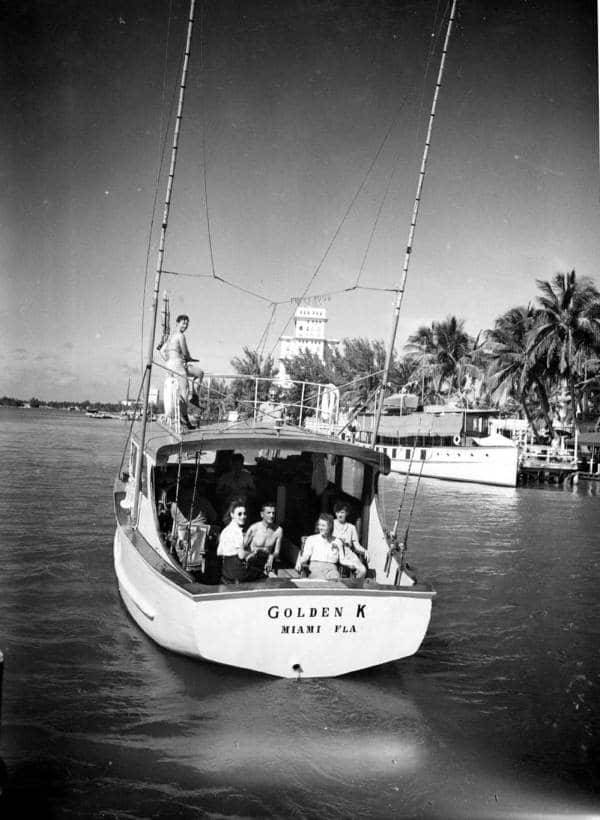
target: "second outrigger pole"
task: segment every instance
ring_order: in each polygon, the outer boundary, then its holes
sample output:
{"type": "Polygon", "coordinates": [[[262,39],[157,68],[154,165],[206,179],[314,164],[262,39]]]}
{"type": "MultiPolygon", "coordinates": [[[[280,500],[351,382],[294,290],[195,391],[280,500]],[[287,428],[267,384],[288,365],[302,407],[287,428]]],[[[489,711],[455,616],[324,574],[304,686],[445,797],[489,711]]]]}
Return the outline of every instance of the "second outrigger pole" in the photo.
{"type": "Polygon", "coordinates": [[[392,331],[384,368],[373,433],[372,446],[376,445],[378,433],[393,355],[401,308],[407,277],[410,258],[427,162],[435,113],[444,70],[447,51],[455,15],[457,0],[453,0],[448,23],[429,119],[428,127],[418,180],[417,188],[410,225],[406,251],[401,278],[397,293],[394,309],[392,331]]]}

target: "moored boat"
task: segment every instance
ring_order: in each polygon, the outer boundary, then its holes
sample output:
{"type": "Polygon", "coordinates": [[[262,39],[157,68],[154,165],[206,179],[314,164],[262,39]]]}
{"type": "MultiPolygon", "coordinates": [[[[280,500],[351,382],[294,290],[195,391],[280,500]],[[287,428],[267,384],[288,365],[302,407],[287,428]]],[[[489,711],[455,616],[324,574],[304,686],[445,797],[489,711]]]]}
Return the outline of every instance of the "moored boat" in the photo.
{"type": "Polygon", "coordinates": [[[94,410],[88,410],[85,412],[85,416],[90,418],[99,419],[112,419],[119,418],[117,415],[103,411],[92,409],[94,410]]]}
{"type": "MultiPolygon", "coordinates": [[[[490,421],[498,415],[496,410],[478,409],[459,409],[455,407],[434,406],[404,415],[382,415],[375,447],[390,458],[392,471],[407,474],[439,479],[511,487],[515,487],[517,483],[519,452],[517,445],[509,438],[492,432],[489,428],[490,421]]],[[[358,419],[358,436],[371,440],[371,418],[364,416],[358,419]]]]}

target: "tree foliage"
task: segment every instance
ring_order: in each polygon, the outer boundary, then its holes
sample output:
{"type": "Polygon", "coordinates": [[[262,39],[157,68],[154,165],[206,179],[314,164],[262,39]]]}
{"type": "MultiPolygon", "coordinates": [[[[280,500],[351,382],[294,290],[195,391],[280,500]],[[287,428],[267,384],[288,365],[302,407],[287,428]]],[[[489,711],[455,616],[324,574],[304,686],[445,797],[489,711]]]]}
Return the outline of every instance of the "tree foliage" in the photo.
{"type": "Polygon", "coordinates": [[[482,377],[477,354],[479,343],[464,330],[465,321],[452,315],[439,322],[434,322],[429,326],[422,326],[410,337],[405,347],[407,360],[413,367],[413,387],[420,385],[425,399],[434,402],[460,397],[466,389],[473,390],[474,381],[482,377]]]}
{"type": "Polygon", "coordinates": [[[254,405],[255,400],[263,402],[267,397],[271,382],[275,375],[274,359],[270,356],[264,356],[256,350],[244,345],[242,355],[234,357],[231,361],[231,365],[240,376],[259,377],[258,381],[254,378],[243,378],[235,379],[231,386],[229,397],[231,406],[238,408],[244,413],[249,414],[254,405]]]}
{"type": "Polygon", "coordinates": [[[581,402],[581,397],[578,382],[583,378],[585,361],[595,356],[600,348],[600,293],[588,277],[578,281],[574,270],[568,273],[557,273],[550,282],[537,279],[539,289],[537,321],[530,338],[530,355],[538,363],[545,366],[547,371],[559,377],[572,400],[571,412],[575,413],[581,402]]]}

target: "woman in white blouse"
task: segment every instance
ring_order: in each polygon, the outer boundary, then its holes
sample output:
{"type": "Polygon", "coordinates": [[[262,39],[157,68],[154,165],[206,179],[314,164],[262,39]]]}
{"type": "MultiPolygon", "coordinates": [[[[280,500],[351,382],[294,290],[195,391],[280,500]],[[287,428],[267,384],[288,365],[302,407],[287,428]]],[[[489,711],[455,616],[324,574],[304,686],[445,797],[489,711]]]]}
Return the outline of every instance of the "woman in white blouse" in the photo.
{"type": "Polygon", "coordinates": [[[340,540],[333,538],[333,517],[326,513],[322,513],[317,520],[317,533],[307,537],[296,564],[296,570],[300,573],[305,565],[309,564],[311,579],[335,580],[339,578],[338,566],[340,555],[340,551],[343,547],[340,540]]]}
{"type": "Polygon", "coordinates": [[[222,565],[221,578],[224,583],[237,583],[256,580],[265,574],[261,570],[247,565],[246,560],[250,553],[247,549],[244,542],[244,529],[247,517],[245,502],[239,499],[232,501],[229,510],[230,523],[220,533],[217,555],[222,557],[222,565]]]}

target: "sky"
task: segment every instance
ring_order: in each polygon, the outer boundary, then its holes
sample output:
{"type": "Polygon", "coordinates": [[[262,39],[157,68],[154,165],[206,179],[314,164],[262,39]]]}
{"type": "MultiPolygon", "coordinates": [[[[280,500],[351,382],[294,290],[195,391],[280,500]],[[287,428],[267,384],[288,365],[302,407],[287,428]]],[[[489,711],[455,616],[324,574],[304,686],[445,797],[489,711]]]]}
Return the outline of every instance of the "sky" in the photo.
{"type": "MultiPolygon", "coordinates": [[[[172,314],[189,313],[188,345],[207,373],[231,372],[230,360],[246,346],[276,354],[279,335],[290,331],[295,297],[328,294],[358,283],[363,289],[324,297],[331,337],[390,338],[394,294],[369,288],[394,289],[400,279],[448,7],[442,0],[198,0],[164,266],[161,288],[169,293],[172,314]],[[215,274],[257,295],[251,295],[211,278],[215,274]]],[[[188,14],[188,0],[25,0],[5,6],[3,62],[0,84],[3,102],[0,273],[0,395],[51,400],[117,401],[138,387],[151,317],[150,308],[166,182],[162,148],[172,140],[172,102],[179,75],[188,14]]],[[[534,300],[537,281],[571,269],[600,283],[600,190],[598,176],[598,78],[596,5],[580,0],[459,0],[438,104],[398,334],[398,350],[418,327],[455,314],[474,336],[507,309],[534,300]]]]}

